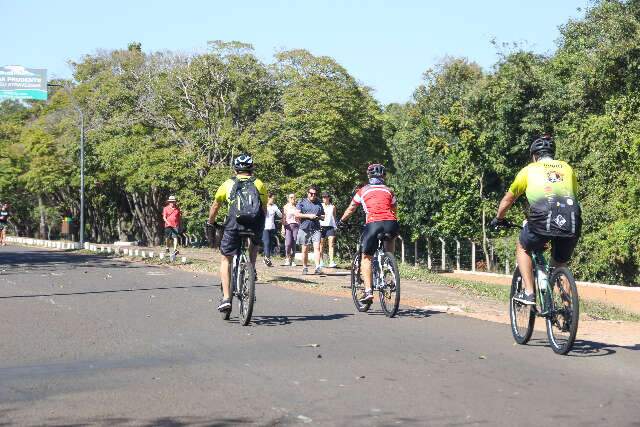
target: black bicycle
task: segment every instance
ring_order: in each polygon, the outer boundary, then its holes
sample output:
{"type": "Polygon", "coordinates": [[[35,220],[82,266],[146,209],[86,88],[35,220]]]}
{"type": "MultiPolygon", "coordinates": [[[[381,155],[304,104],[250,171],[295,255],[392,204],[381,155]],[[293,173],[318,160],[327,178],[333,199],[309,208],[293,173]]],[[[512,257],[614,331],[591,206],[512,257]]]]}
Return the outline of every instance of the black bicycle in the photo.
{"type": "MultiPolygon", "coordinates": [[[[513,298],[525,289],[519,266],[514,271],[510,293],[510,321],[513,337],[516,342],[523,345],[529,342],[533,332],[536,317],[541,317],[545,319],[547,334],[551,347],[555,353],[564,355],[570,351],[574,343],[577,332],[579,319],[579,299],[575,280],[570,270],[565,267],[550,267],[544,255],[545,248],[532,252],[534,282],[536,297],[536,305],[523,304],[513,298]]],[[[500,226],[500,228],[514,228],[521,229],[522,227],[510,222],[500,226]]]]}
{"type": "MultiPolygon", "coordinates": [[[[255,281],[256,277],[255,268],[251,261],[248,253],[249,239],[254,238],[255,234],[250,231],[239,231],[241,241],[240,245],[239,254],[233,257],[230,290],[231,296],[230,301],[232,305],[234,297],[238,299],[239,317],[240,322],[244,327],[250,323],[254,305],[256,299],[255,294],[255,281]]],[[[217,224],[212,226],[207,223],[207,237],[211,242],[215,241],[215,236],[211,236],[211,228],[223,228],[217,224]]],[[[229,321],[233,309],[229,309],[221,312],[222,318],[229,321]]],[[[220,290],[222,295],[222,284],[220,284],[220,290]]]]}
{"type": "MultiPolygon", "coordinates": [[[[397,262],[393,253],[384,251],[384,242],[395,237],[388,233],[380,233],[377,235],[378,241],[378,247],[372,259],[372,288],[379,293],[380,304],[383,311],[387,317],[394,317],[398,311],[400,299],[400,277],[397,262]]],[[[351,288],[353,301],[356,307],[359,312],[367,312],[371,306],[371,302],[365,303],[361,302],[365,294],[364,282],[361,273],[362,248],[359,242],[356,251],[353,256],[351,267],[351,288]]]]}

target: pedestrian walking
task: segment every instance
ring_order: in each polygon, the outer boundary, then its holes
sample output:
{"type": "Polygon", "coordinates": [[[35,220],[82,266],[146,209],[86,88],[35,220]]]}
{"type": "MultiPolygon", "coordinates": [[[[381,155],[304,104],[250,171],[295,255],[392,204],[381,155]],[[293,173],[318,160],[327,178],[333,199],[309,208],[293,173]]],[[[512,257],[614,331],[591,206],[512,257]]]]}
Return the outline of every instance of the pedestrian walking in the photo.
{"type": "Polygon", "coordinates": [[[303,274],[308,274],[308,257],[309,245],[313,245],[315,266],[314,274],[321,274],[320,259],[320,241],[321,237],[320,228],[320,219],[324,218],[324,213],[322,205],[318,198],[317,187],[309,186],[307,193],[307,197],[302,199],[298,202],[296,216],[301,222],[298,233],[297,241],[302,247],[302,252],[303,274]]]}
{"type": "Polygon", "coordinates": [[[165,239],[166,253],[170,252],[170,246],[169,241],[173,238],[173,255],[177,255],[179,252],[177,249],[179,230],[181,223],[181,212],[177,204],[176,197],[172,195],[167,199],[167,204],[164,208],[162,214],[165,230],[165,239]]]}
{"type": "Polygon", "coordinates": [[[262,237],[263,245],[264,264],[270,267],[272,266],[271,256],[272,254],[272,243],[276,233],[275,221],[275,217],[282,218],[282,213],[275,203],[275,194],[269,191],[266,212],[265,224],[262,237]]]}
{"type": "Polygon", "coordinates": [[[10,207],[8,203],[3,203],[0,209],[0,246],[6,246],[5,237],[6,237],[6,233],[9,223],[10,214],[9,209],[10,207]]]}
{"type": "Polygon", "coordinates": [[[296,246],[296,242],[300,223],[296,216],[297,212],[295,194],[291,193],[287,197],[288,202],[283,207],[282,235],[284,236],[285,242],[285,259],[284,266],[296,266],[295,260],[296,246]]]}
{"type": "Polygon", "coordinates": [[[327,243],[328,257],[328,262],[327,267],[332,268],[336,267],[334,260],[334,248],[336,232],[335,207],[332,203],[332,196],[327,192],[322,192],[322,204],[324,212],[324,219],[320,220],[321,232],[321,240],[320,244],[321,260],[321,267],[323,264],[322,260],[324,251],[324,244],[327,243]]]}

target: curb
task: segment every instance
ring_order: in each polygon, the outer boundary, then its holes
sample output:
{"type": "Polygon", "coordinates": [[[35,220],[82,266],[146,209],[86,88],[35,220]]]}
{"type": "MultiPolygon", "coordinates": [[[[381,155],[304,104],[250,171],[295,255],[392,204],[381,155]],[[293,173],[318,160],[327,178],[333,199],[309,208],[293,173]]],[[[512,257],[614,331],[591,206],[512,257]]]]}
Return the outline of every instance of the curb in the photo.
{"type": "MultiPolygon", "coordinates": [[[[168,256],[164,253],[157,254],[152,251],[128,248],[122,248],[118,246],[111,245],[97,244],[85,241],[83,249],[98,253],[104,253],[136,258],[156,258],[162,261],[166,260],[169,262],[177,262],[176,256],[168,256]]],[[[78,250],[82,249],[79,242],[55,241],[22,237],[6,236],[5,240],[8,242],[22,245],[31,246],[42,247],[61,250],[78,250]]],[[[180,259],[180,263],[185,264],[188,262],[187,257],[183,256],[180,259]]]]}

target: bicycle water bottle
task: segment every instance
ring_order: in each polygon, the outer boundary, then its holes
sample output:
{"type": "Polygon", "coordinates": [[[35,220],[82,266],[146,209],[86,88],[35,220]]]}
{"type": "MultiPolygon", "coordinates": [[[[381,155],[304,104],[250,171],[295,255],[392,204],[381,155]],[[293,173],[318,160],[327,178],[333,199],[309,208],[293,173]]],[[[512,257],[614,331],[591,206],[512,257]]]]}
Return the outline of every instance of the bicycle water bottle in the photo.
{"type": "Polygon", "coordinates": [[[538,265],[536,268],[536,273],[538,281],[538,285],[541,291],[546,291],[548,287],[549,283],[548,276],[545,267],[542,265],[538,265]]]}

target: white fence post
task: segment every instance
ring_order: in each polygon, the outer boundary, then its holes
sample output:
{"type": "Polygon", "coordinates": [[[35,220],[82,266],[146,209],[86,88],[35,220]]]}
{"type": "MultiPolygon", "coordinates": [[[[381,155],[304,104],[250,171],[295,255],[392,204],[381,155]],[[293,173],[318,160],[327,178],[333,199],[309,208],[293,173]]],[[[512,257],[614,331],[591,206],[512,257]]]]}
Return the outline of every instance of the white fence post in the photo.
{"type": "Polygon", "coordinates": [[[509,259],[507,256],[505,266],[505,274],[508,275],[510,274],[510,272],[509,259]]]}
{"type": "Polygon", "coordinates": [[[431,241],[430,237],[427,237],[427,266],[430,271],[432,268],[432,250],[431,241]]]}
{"type": "Polygon", "coordinates": [[[398,234],[397,239],[399,239],[401,243],[401,263],[404,264],[405,262],[405,247],[403,238],[399,235],[398,234]]]}
{"type": "Polygon", "coordinates": [[[416,239],[414,243],[414,266],[417,266],[418,264],[418,239],[416,239]]]}
{"type": "Polygon", "coordinates": [[[476,245],[474,241],[470,239],[471,240],[472,252],[472,271],[475,272],[476,270],[476,245]]]}
{"type": "Polygon", "coordinates": [[[444,271],[446,270],[446,248],[445,241],[444,239],[440,237],[439,239],[441,243],[441,270],[444,271]]]}
{"type": "Polygon", "coordinates": [[[460,242],[457,238],[456,241],[456,266],[457,270],[460,270],[460,242]]]}

